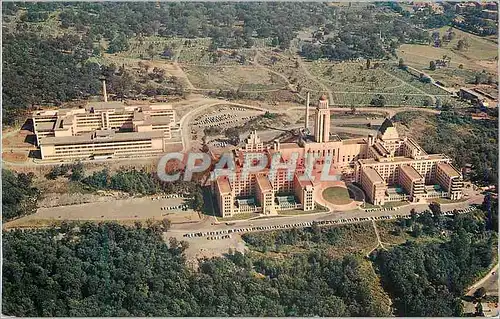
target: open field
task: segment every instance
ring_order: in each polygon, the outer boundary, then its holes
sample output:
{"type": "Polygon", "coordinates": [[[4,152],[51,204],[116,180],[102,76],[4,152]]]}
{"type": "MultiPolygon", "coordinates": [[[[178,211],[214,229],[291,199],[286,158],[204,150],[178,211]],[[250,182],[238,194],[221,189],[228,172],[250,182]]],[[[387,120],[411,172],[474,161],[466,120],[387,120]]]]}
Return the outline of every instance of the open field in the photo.
{"type": "Polygon", "coordinates": [[[433,85],[420,82],[417,78],[410,74],[393,66],[394,62],[388,62],[380,63],[378,67],[374,67],[376,62],[372,62],[371,69],[366,69],[365,63],[358,63],[348,62],[336,63],[322,60],[312,62],[308,62],[304,64],[310,74],[321,82],[328,91],[332,93],[332,101],[334,105],[370,105],[371,101],[378,96],[383,96],[385,105],[392,106],[408,106],[412,105],[429,106],[434,105],[434,96],[438,96],[442,99],[449,98],[449,93],[440,89],[433,85]]]}
{"type": "Polygon", "coordinates": [[[179,54],[178,62],[183,64],[206,65],[249,65],[255,54],[255,49],[249,49],[245,48],[237,49],[221,49],[210,53],[209,48],[211,42],[211,38],[200,38],[198,39],[188,40],[188,43],[184,42],[180,49],[179,54]]]}
{"type": "Polygon", "coordinates": [[[319,78],[337,91],[365,91],[388,92],[394,92],[395,89],[406,86],[404,82],[398,79],[386,75],[383,69],[379,68],[372,68],[367,70],[364,64],[360,63],[336,63],[324,61],[314,61],[306,64],[312,74],[319,78]]]}
{"type": "Polygon", "coordinates": [[[216,90],[221,89],[225,90],[230,89],[245,91],[265,91],[281,89],[287,84],[279,77],[262,68],[252,67],[228,67],[218,66],[214,67],[208,66],[184,66],[184,70],[192,84],[197,88],[216,90]]]}
{"type": "MultiPolygon", "coordinates": [[[[448,43],[439,48],[434,47],[430,45],[424,45],[404,44],[397,50],[398,56],[402,57],[406,64],[422,69],[428,69],[430,60],[440,59],[445,55],[451,57],[450,68],[457,69],[461,63],[464,69],[481,72],[483,69],[496,75],[498,63],[498,51],[497,44],[490,40],[456,29],[452,29],[455,34],[455,38],[448,43]],[[457,43],[460,39],[465,40],[469,43],[469,47],[461,51],[456,50],[457,43]]],[[[444,27],[435,31],[439,31],[441,36],[448,30],[448,27],[444,27]]]]}
{"type": "MultiPolygon", "coordinates": [[[[134,75],[137,79],[140,73],[147,67],[150,72],[155,68],[158,68],[164,71],[165,78],[175,77],[182,85],[184,87],[192,88],[192,86],[182,69],[177,65],[167,60],[145,60],[138,58],[107,54],[105,54],[100,58],[91,58],[96,62],[103,64],[109,64],[122,65],[134,75]]],[[[148,83],[155,85],[155,81],[151,81],[148,83]]]]}
{"type": "Polygon", "coordinates": [[[139,58],[147,60],[162,60],[176,62],[183,64],[206,65],[249,65],[255,56],[257,48],[267,48],[271,42],[271,38],[255,38],[253,48],[225,49],[219,49],[212,52],[209,50],[211,43],[211,38],[192,38],[170,37],[150,36],[148,37],[134,37],[129,40],[129,50],[115,54],[120,57],[135,58],[139,58]],[[170,50],[170,56],[161,57],[166,48],[170,50]]]}
{"type": "Polygon", "coordinates": [[[316,81],[305,74],[298,61],[298,57],[290,54],[279,53],[268,50],[260,50],[258,55],[256,57],[256,63],[270,69],[274,72],[276,72],[284,76],[294,87],[300,94],[305,95],[306,91],[310,91],[312,99],[318,98],[323,92],[322,86],[316,81]]]}
{"type": "MultiPolygon", "coordinates": [[[[495,72],[496,68],[496,62],[489,60],[475,60],[472,58],[464,55],[460,52],[447,48],[438,48],[426,45],[404,44],[398,49],[398,56],[402,57],[407,64],[421,69],[428,68],[431,60],[441,59],[445,55],[451,57],[451,66],[457,68],[461,63],[464,68],[479,71],[485,69],[490,72],[495,72]]],[[[490,49],[490,52],[497,52],[490,49]]]]}

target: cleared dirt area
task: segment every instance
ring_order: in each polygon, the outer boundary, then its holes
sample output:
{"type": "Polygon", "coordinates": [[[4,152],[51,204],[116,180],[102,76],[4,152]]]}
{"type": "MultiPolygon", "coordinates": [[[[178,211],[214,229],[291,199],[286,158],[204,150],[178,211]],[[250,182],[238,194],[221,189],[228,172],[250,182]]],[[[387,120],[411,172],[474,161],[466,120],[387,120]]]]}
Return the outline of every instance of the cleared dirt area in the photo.
{"type": "Polygon", "coordinates": [[[189,223],[201,221],[199,214],[190,209],[183,211],[177,207],[185,204],[185,200],[181,198],[153,200],[150,196],[141,198],[136,198],[117,200],[106,200],[95,202],[75,205],[41,208],[40,207],[36,213],[10,222],[5,225],[7,228],[12,227],[30,226],[45,222],[46,223],[68,220],[73,220],[82,221],[86,220],[99,221],[112,221],[116,220],[127,222],[152,219],[157,220],[169,219],[173,224],[180,223],[189,223]],[[176,207],[173,209],[160,209],[163,207],[176,207]]]}
{"type": "Polygon", "coordinates": [[[38,208],[48,208],[53,207],[75,205],[88,203],[103,202],[107,202],[115,200],[122,199],[129,197],[128,194],[125,194],[117,192],[100,192],[101,194],[82,193],[76,192],[78,193],[52,193],[44,194],[42,199],[38,201],[38,208]]]}
{"type": "Polygon", "coordinates": [[[231,234],[231,238],[210,240],[206,238],[190,238],[171,236],[173,235],[168,232],[163,235],[165,239],[172,237],[188,242],[189,246],[185,252],[186,260],[194,266],[197,266],[197,260],[207,258],[218,257],[228,253],[229,250],[244,252],[246,248],[246,244],[242,239],[240,234],[231,234]]]}
{"type": "Polygon", "coordinates": [[[35,149],[37,148],[33,145],[35,138],[34,134],[30,131],[26,130],[12,130],[10,131],[6,131],[2,132],[2,146],[4,149],[13,148],[35,149]]]}
{"type": "Polygon", "coordinates": [[[23,163],[27,161],[28,159],[28,151],[24,152],[12,152],[8,151],[10,152],[2,152],[2,159],[6,161],[6,162],[17,163],[23,163]]]}
{"type": "Polygon", "coordinates": [[[139,62],[144,65],[148,65],[151,70],[156,67],[165,71],[165,77],[175,76],[180,82],[184,87],[193,88],[187,77],[181,68],[175,63],[169,60],[143,60],[139,58],[133,58],[124,56],[105,54],[104,55],[101,62],[105,64],[109,64],[113,63],[116,65],[123,65],[126,69],[136,71],[140,70],[139,62]]]}

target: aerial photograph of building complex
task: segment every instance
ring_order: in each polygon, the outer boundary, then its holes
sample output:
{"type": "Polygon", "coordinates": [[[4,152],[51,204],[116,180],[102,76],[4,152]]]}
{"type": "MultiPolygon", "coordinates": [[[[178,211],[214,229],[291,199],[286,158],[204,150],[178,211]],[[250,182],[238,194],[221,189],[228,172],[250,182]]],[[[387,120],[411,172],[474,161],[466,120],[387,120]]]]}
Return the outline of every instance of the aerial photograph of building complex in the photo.
{"type": "Polygon", "coordinates": [[[2,315],[12,317],[444,317],[499,317],[498,281],[498,1],[381,2],[9,2],[2,2],[2,315]]]}

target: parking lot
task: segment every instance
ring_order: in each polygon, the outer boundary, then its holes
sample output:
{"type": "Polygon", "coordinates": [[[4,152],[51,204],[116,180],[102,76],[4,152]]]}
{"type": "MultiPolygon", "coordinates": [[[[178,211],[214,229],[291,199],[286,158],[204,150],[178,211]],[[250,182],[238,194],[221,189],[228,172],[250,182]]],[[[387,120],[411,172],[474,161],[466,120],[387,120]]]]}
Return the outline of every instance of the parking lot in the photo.
{"type": "Polygon", "coordinates": [[[219,109],[213,110],[198,117],[193,121],[193,127],[206,128],[217,127],[222,129],[235,126],[240,125],[248,121],[253,119],[263,112],[253,110],[249,110],[239,107],[220,107],[219,109]]]}
{"type": "MultiPolygon", "coordinates": [[[[385,220],[404,218],[408,219],[411,218],[411,214],[396,214],[392,215],[345,218],[329,220],[320,220],[290,223],[258,226],[238,227],[227,229],[214,231],[192,232],[183,234],[183,237],[190,238],[199,238],[206,237],[211,240],[216,239],[225,239],[232,238],[227,234],[265,231],[278,230],[282,230],[296,228],[311,227],[315,224],[319,226],[338,225],[370,221],[385,220]]],[[[452,210],[443,212],[443,215],[448,216],[452,216],[456,213],[460,214],[469,212],[475,209],[472,205],[464,209],[454,211],[452,210]]],[[[416,214],[419,215],[424,213],[422,211],[416,214]]],[[[385,210],[394,210],[388,208],[385,210]]]]}

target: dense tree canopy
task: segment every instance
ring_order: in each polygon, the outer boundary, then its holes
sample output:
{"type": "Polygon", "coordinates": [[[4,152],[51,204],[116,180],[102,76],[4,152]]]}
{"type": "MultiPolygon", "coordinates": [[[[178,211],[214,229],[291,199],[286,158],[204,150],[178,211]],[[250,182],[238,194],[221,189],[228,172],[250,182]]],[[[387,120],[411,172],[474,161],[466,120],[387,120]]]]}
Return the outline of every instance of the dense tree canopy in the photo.
{"type": "Polygon", "coordinates": [[[42,38],[39,34],[29,33],[4,34],[3,39],[3,116],[4,123],[11,123],[24,109],[37,105],[49,103],[58,103],[97,94],[100,88],[99,77],[101,72],[98,64],[86,62],[92,54],[92,42],[78,36],[68,35],[57,37],[42,38]]]}
{"type": "Polygon", "coordinates": [[[34,176],[33,173],[19,173],[19,174],[2,168],[2,217],[5,222],[11,219],[36,212],[36,201],[40,192],[33,185],[33,180],[34,176]]]}
{"type": "MultiPolygon", "coordinates": [[[[171,238],[167,245],[162,238],[162,232],[168,231],[168,226],[151,225],[143,229],[139,222],[134,229],[112,223],[98,224],[87,223],[77,226],[63,223],[59,230],[54,229],[6,232],[3,236],[4,253],[3,286],[3,313],[18,316],[327,316],[390,316],[388,299],[381,290],[375,273],[369,266],[369,261],[357,253],[332,257],[329,246],[343,244],[352,230],[366,234],[371,224],[299,229],[259,233],[244,235],[251,248],[264,251],[269,247],[310,243],[310,249],[280,257],[279,250],[270,255],[250,251],[245,254],[230,251],[226,256],[201,261],[197,270],[186,267],[184,252],[188,245],[171,238]]],[[[449,217],[427,213],[394,223],[395,228],[409,232],[418,225],[422,230],[422,236],[439,240],[409,242],[387,250],[379,250],[373,257],[385,288],[392,298],[396,315],[417,316],[449,316],[462,314],[460,296],[478,275],[490,266],[495,250],[496,234],[485,229],[485,217],[479,213],[449,217]]]]}
{"type": "Polygon", "coordinates": [[[364,272],[359,259],[352,257],[337,260],[319,252],[293,257],[285,261],[245,256],[240,253],[229,254],[228,258],[217,258],[202,262],[198,272],[186,268],[182,254],[186,245],[171,239],[169,245],[163,242],[159,231],[149,228],[127,228],[113,224],[85,224],[76,228],[64,224],[61,230],[27,231],[13,231],[4,234],[4,252],[3,313],[18,316],[250,316],[376,316],[387,315],[386,308],[373,299],[370,291],[373,279],[364,272]]]}

